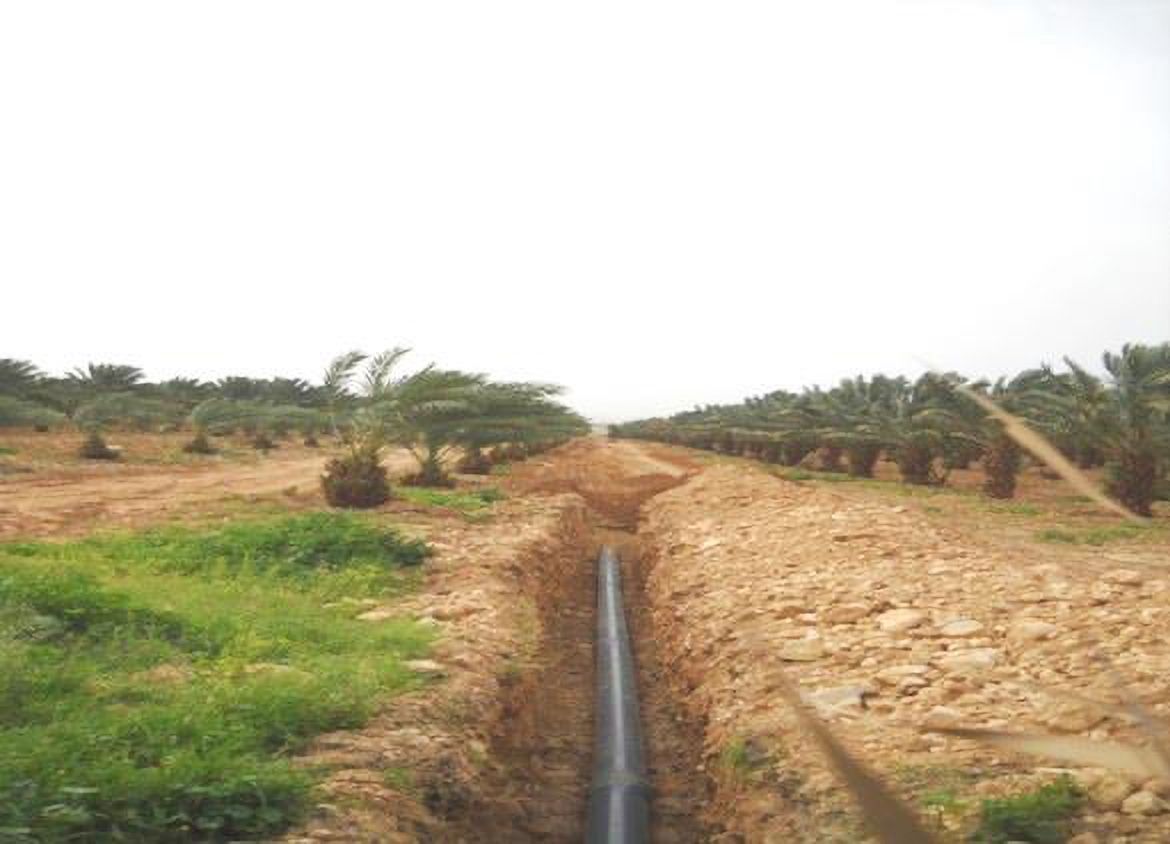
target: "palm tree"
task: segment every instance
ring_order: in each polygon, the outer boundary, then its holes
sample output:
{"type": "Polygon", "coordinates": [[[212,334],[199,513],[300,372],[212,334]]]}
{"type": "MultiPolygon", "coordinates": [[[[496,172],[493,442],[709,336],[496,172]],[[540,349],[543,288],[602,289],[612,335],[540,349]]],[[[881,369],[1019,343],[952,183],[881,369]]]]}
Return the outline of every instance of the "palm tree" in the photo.
{"type": "Polygon", "coordinates": [[[87,436],[79,452],[82,457],[94,459],[114,459],[119,455],[105,443],[102,433],[109,425],[120,422],[128,422],[138,427],[144,427],[166,418],[172,410],[162,402],[143,398],[128,392],[101,395],[80,406],[73,415],[73,421],[87,436]]]}
{"type": "Polygon", "coordinates": [[[459,465],[459,471],[482,474],[487,472],[490,462],[483,450],[492,446],[507,444],[522,448],[529,453],[565,439],[589,432],[588,422],[551,398],[563,393],[563,388],[555,385],[524,382],[507,383],[487,383],[475,392],[474,402],[454,437],[455,444],[463,448],[464,456],[459,465]]]}
{"type": "MultiPolygon", "coordinates": [[[[1014,497],[1017,475],[1020,468],[1023,454],[1021,447],[1010,435],[999,420],[991,416],[971,398],[966,397],[954,412],[958,429],[953,435],[979,453],[984,474],[983,491],[989,498],[1008,499],[1014,497]]],[[[1018,418],[1035,419],[1038,415],[1038,408],[1043,406],[1044,395],[1035,388],[1035,380],[1032,373],[1025,371],[1011,380],[1000,378],[993,385],[983,381],[968,385],[969,390],[985,396],[997,406],[1018,418]]]]}
{"type": "Polygon", "coordinates": [[[6,395],[0,395],[0,427],[10,427],[30,425],[45,428],[65,421],[66,417],[63,413],[32,402],[6,395]]]}
{"type": "Polygon", "coordinates": [[[98,364],[90,363],[84,368],[76,368],[66,376],[91,394],[110,392],[129,392],[135,390],[141,383],[145,376],[142,370],[135,366],[115,364],[98,364]]]}
{"type": "Polygon", "coordinates": [[[955,373],[926,373],[912,383],[899,379],[891,379],[889,401],[885,412],[857,426],[856,432],[875,438],[892,454],[905,482],[918,485],[940,485],[946,482],[946,472],[939,474],[935,464],[955,438],[955,415],[951,407],[956,401],[953,387],[963,379],[955,373]]]}
{"type": "Polygon", "coordinates": [[[213,396],[215,392],[215,385],[197,378],[175,377],[154,385],[148,385],[150,394],[167,401],[183,407],[188,410],[192,409],[201,402],[213,396]]]}
{"type": "Polygon", "coordinates": [[[1156,484],[1170,440],[1170,342],[1155,346],[1127,343],[1118,354],[1107,352],[1103,355],[1103,364],[1110,377],[1112,387],[1106,411],[1101,418],[1100,441],[1109,457],[1109,490],[1121,503],[1140,516],[1151,516],[1156,484]]]}
{"type": "Polygon", "coordinates": [[[35,365],[28,361],[9,358],[0,359],[0,395],[25,398],[42,382],[44,375],[35,365]]]}
{"type": "Polygon", "coordinates": [[[849,474],[856,477],[872,477],[884,443],[876,432],[882,419],[892,414],[894,398],[907,388],[905,378],[892,379],[879,373],[868,380],[862,375],[842,380],[837,387],[823,394],[822,409],[826,430],[824,437],[843,450],[849,474]]]}
{"type": "Polygon", "coordinates": [[[241,401],[252,401],[259,400],[264,397],[265,383],[262,379],[258,379],[245,376],[228,376],[218,380],[215,385],[218,395],[223,398],[241,401]]]}

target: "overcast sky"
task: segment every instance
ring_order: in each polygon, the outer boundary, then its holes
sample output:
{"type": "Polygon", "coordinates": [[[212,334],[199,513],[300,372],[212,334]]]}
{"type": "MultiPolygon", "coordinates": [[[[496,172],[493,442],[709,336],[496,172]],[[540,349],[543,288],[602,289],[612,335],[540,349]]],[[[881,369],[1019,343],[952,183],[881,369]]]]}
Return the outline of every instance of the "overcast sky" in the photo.
{"type": "Polygon", "coordinates": [[[0,5],[0,357],[28,358],[54,373],[91,361],[139,364],[151,377],[291,374],[316,380],[328,359],[344,349],[412,345],[414,361],[567,384],[570,404],[600,421],[639,417],[872,371],[915,374],[928,365],[991,376],[1069,355],[1095,367],[1102,349],[1170,339],[1170,3],[1159,0],[804,0],[800,2],[289,2],[66,2],[14,0],[0,5]]]}

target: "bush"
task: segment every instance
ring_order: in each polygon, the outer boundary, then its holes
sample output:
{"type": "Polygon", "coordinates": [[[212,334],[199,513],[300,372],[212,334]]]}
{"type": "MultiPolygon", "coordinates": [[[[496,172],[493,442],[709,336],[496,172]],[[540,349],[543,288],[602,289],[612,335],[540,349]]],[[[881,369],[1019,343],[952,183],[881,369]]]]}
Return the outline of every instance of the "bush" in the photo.
{"type": "Polygon", "coordinates": [[[379,459],[377,452],[360,451],[344,457],[335,458],[328,463],[321,480],[324,496],[331,506],[347,508],[370,508],[380,506],[390,499],[391,495],[387,474],[379,459]]]}
{"type": "Polygon", "coordinates": [[[78,450],[79,456],[86,459],[105,460],[116,460],[119,456],[119,452],[109,447],[99,433],[91,432],[78,450]]]}
{"type": "Polygon", "coordinates": [[[184,445],[182,450],[186,453],[193,454],[209,455],[217,453],[218,449],[213,446],[204,432],[199,432],[192,440],[184,445]]]}
{"type": "Polygon", "coordinates": [[[268,451],[278,448],[277,443],[268,435],[264,433],[258,433],[252,439],[251,444],[253,448],[257,450],[268,451]]]}
{"type": "Polygon", "coordinates": [[[982,803],[979,827],[970,840],[987,844],[1004,844],[1011,841],[1025,841],[1040,844],[1059,844],[1068,838],[1070,819],[1081,803],[1081,793],[1071,779],[1066,776],[1032,791],[1008,797],[987,800],[982,803]]]}

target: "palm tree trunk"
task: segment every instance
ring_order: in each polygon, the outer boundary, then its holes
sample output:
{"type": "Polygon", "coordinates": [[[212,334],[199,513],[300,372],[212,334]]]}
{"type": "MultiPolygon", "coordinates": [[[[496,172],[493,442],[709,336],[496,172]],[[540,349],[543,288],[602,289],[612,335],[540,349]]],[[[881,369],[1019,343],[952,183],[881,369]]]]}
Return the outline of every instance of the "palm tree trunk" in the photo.
{"type": "Polygon", "coordinates": [[[1019,447],[1007,434],[999,433],[994,437],[985,450],[982,462],[985,473],[983,488],[985,494],[992,498],[1007,499],[1014,497],[1016,478],[1021,460],[1021,452],[1019,447]]]}
{"type": "Polygon", "coordinates": [[[820,470],[827,472],[844,472],[842,461],[843,450],[840,446],[830,445],[824,447],[820,456],[821,457],[820,470]]]}
{"type": "Polygon", "coordinates": [[[928,447],[915,444],[911,444],[898,448],[896,460],[904,482],[917,485],[930,485],[936,482],[933,470],[934,452],[928,447]]]}
{"type": "Polygon", "coordinates": [[[809,452],[813,450],[813,444],[807,440],[793,440],[780,445],[780,462],[787,466],[794,466],[807,457],[809,452]]]}
{"type": "Polygon", "coordinates": [[[1140,451],[1121,451],[1112,467],[1109,490],[1113,496],[1134,513],[1146,517],[1152,516],[1152,505],[1157,477],[1157,458],[1154,452],[1148,449],[1140,451]]]}
{"type": "Polygon", "coordinates": [[[880,445],[871,443],[850,446],[846,452],[848,471],[851,476],[868,478],[873,477],[875,467],[881,451],[880,445]]]}

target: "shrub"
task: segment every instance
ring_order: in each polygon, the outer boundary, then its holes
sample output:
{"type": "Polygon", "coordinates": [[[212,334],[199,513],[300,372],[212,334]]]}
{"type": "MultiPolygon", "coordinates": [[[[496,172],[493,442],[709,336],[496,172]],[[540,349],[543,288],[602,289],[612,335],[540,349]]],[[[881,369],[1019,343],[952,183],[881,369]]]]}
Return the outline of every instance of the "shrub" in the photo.
{"type": "Polygon", "coordinates": [[[370,508],[380,506],[390,499],[391,495],[387,474],[376,453],[362,450],[331,460],[327,465],[321,480],[324,496],[331,506],[347,508],[370,508]]]}
{"type": "Polygon", "coordinates": [[[1068,838],[1070,819],[1081,803],[1081,793],[1071,779],[1067,776],[1031,791],[1012,796],[987,800],[982,803],[979,826],[970,840],[987,844],[1004,844],[1011,841],[1026,841],[1038,844],[1059,844],[1068,838]]]}
{"type": "Polygon", "coordinates": [[[78,451],[79,456],[86,459],[105,460],[116,460],[119,456],[119,452],[109,447],[99,433],[95,431],[89,434],[78,451]]]}
{"type": "Polygon", "coordinates": [[[252,437],[251,446],[257,450],[268,451],[278,448],[276,442],[267,434],[263,432],[259,432],[252,437]]]}
{"type": "Polygon", "coordinates": [[[186,453],[193,454],[209,455],[217,453],[218,449],[213,446],[205,433],[200,430],[192,440],[184,445],[182,450],[186,453]]]}

